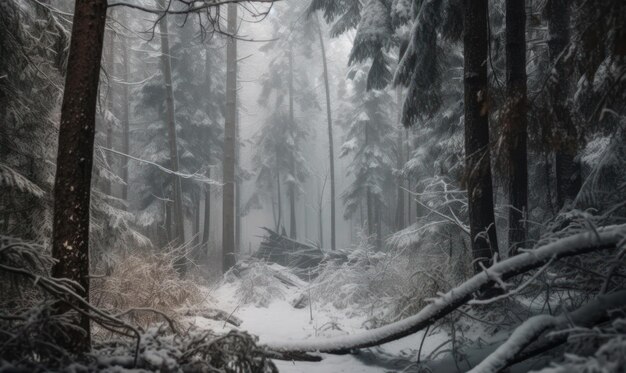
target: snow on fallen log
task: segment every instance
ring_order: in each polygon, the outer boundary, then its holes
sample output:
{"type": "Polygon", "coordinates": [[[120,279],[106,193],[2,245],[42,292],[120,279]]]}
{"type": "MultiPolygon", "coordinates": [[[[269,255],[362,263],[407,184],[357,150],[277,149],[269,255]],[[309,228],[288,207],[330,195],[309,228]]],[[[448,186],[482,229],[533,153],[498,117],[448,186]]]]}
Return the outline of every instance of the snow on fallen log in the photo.
{"type": "MultiPolygon", "coordinates": [[[[557,316],[543,315],[534,316],[523,323],[512,333],[508,340],[499,347],[479,364],[468,373],[495,373],[510,365],[522,351],[546,332],[561,329],[572,326],[589,327],[607,318],[609,312],[626,306],[626,289],[609,295],[602,295],[573,312],[557,316]]],[[[562,335],[561,340],[566,339],[562,335]]]]}
{"type": "Polygon", "coordinates": [[[474,276],[435,300],[416,314],[405,319],[374,329],[352,335],[329,338],[314,338],[303,341],[292,341],[280,343],[269,343],[266,348],[274,351],[291,352],[319,352],[339,354],[347,353],[356,349],[372,347],[394,341],[415,333],[421,330],[449,314],[472,299],[474,293],[487,289],[497,281],[502,281],[512,277],[542,266],[550,261],[605,249],[615,249],[622,241],[626,235],[626,223],[625,225],[613,226],[576,234],[556,241],[497,263],[486,270],[474,276]]]}

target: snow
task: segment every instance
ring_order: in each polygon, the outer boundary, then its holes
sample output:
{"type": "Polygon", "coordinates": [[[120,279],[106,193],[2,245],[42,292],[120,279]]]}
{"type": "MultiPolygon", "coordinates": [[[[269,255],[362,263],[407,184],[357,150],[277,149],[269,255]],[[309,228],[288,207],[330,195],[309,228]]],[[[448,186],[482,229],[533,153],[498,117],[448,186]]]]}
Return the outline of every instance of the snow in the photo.
{"type": "MultiPolygon", "coordinates": [[[[266,308],[252,301],[248,304],[241,299],[239,285],[236,281],[226,281],[214,288],[207,291],[207,307],[217,308],[235,316],[243,321],[239,328],[224,322],[195,317],[193,321],[198,327],[211,329],[217,333],[224,333],[233,329],[244,330],[259,337],[260,343],[265,345],[296,344],[301,341],[305,341],[352,335],[365,330],[363,326],[367,318],[362,316],[351,307],[339,310],[331,305],[320,305],[313,302],[311,311],[308,306],[297,310],[291,302],[302,294],[302,290],[306,289],[307,283],[300,280],[297,287],[284,286],[280,296],[268,301],[266,308]],[[310,316],[312,312],[313,321],[310,316]]],[[[368,349],[356,354],[338,355],[320,354],[323,358],[322,362],[274,361],[280,372],[325,372],[329,373],[350,372],[363,372],[400,371],[416,361],[417,350],[424,334],[420,332],[403,339],[386,344],[383,348],[368,349]]],[[[446,333],[441,332],[427,338],[422,351],[422,356],[427,354],[450,337],[446,333]]],[[[280,270],[280,266],[273,266],[272,269],[280,270]]]]}
{"type": "MultiPolygon", "coordinates": [[[[294,285],[283,284],[279,296],[271,297],[261,307],[252,299],[247,301],[241,296],[243,285],[255,287],[255,281],[232,279],[226,281],[210,291],[211,307],[218,308],[232,314],[243,321],[239,328],[258,336],[261,344],[275,351],[306,351],[323,356],[322,362],[276,362],[281,371],[290,372],[322,371],[327,372],[362,372],[390,370],[386,363],[391,360],[396,364],[392,370],[402,370],[414,364],[423,333],[421,326],[446,314],[447,307],[469,297],[485,283],[508,272],[531,267],[549,260],[585,251],[590,246],[601,246],[608,247],[622,240],[626,225],[599,228],[596,232],[584,232],[560,239],[533,250],[525,252],[495,264],[485,272],[476,275],[457,287],[442,295],[415,315],[379,328],[367,330],[364,326],[367,318],[353,309],[357,306],[350,305],[340,310],[329,304],[317,304],[314,296],[312,306],[297,309],[292,306],[293,300],[306,293],[308,284],[302,280],[294,285]],[[319,352],[348,350],[360,347],[356,354],[332,355],[319,352]],[[374,348],[367,348],[385,340],[393,340],[374,348]],[[404,368],[397,367],[404,364],[404,368]]],[[[426,356],[449,338],[445,333],[427,337],[421,356],[426,356]]],[[[196,318],[195,322],[198,326],[211,329],[218,333],[227,331],[233,327],[225,323],[196,318]]],[[[512,340],[522,339],[533,329],[523,328],[512,340]]],[[[506,355],[507,351],[497,351],[495,356],[506,355]]],[[[274,266],[271,270],[282,271],[281,266],[274,266]]],[[[471,335],[485,335],[474,331],[471,335]]],[[[266,286],[259,281],[256,286],[266,286]]],[[[488,349],[482,348],[481,355],[488,349]]],[[[252,294],[259,293],[253,289],[252,294]]]]}

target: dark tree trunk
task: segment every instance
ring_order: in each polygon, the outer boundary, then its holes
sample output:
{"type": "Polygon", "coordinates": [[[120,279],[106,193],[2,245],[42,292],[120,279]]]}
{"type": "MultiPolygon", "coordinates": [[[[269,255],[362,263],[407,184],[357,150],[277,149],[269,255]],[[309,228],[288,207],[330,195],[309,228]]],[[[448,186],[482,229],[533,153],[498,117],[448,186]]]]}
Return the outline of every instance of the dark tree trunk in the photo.
{"type": "Polygon", "coordinates": [[[549,34],[548,47],[551,66],[553,66],[551,83],[547,85],[560,143],[556,151],[555,159],[557,198],[558,208],[563,208],[567,201],[574,201],[581,186],[581,165],[575,160],[578,149],[576,130],[567,103],[567,99],[569,90],[565,65],[562,55],[570,39],[569,25],[571,10],[571,1],[565,0],[549,0],[547,6],[547,13],[549,34]]]}
{"type": "MultiPolygon", "coordinates": [[[[80,285],[75,291],[86,300],[89,301],[89,215],[91,179],[93,159],[96,107],[107,6],[106,0],[93,0],[91,1],[76,1],[75,6],[70,48],[62,107],[54,191],[54,205],[52,255],[57,261],[52,269],[52,276],[56,278],[67,278],[80,285]]],[[[89,351],[91,344],[89,318],[82,314],[75,324],[79,328],[68,330],[66,338],[61,337],[59,342],[69,349],[76,352],[89,351]]],[[[61,313],[70,309],[66,306],[62,306],[61,313]]]]}
{"type": "MultiPolygon", "coordinates": [[[[296,196],[295,179],[296,181],[295,159],[294,161],[295,154],[291,154],[291,173],[294,180],[288,185],[288,191],[290,206],[290,231],[289,235],[293,240],[297,239],[297,233],[296,210],[295,206],[296,196]]],[[[292,133],[295,133],[294,101],[293,84],[293,53],[290,45],[289,54],[289,74],[288,78],[289,82],[289,117],[292,133]]]]}
{"type": "MultiPolygon", "coordinates": [[[[237,46],[236,38],[232,37],[228,37],[227,42],[227,71],[226,94],[226,119],[224,137],[223,194],[223,205],[222,236],[223,248],[222,252],[223,262],[223,272],[227,271],[236,264],[235,251],[235,176],[236,106],[237,46]]],[[[227,25],[228,33],[232,35],[236,34],[237,28],[237,4],[228,4],[228,23],[227,25]]]]}
{"type": "Polygon", "coordinates": [[[528,208],[528,176],[527,153],[527,87],[526,64],[526,25],[525,2],[521,0],[506,0],[506,9],[506,101],[504,111],[504,130],[507,141],[507,157],[508,163],[507,188],[509,196],[509,229],[508,234],[510,255],[514,255],[519,247],[525,243],[527,234],[525,221],[528,208]]]}
{"type": "MultiPolygon", "coordinates": [[[[128,46],[126,37],[122,37],[122,52],[123,74],[124,83],[122,89],[122,132],[122,152],[125,154],[130,155],[130,105],[129,88],[128,83],[130,74],[129,71],[131,63],[128,56],[128,46]]],[[[121,162],[121,171],[123,183],[122,188],[121,197],[124,201],[128,201],[128,184],[129,180],[128,165],[128,157],[122,157],[121,162]]],[[[127,20],[126,12],[123,13],[124,24],[127,20]]]]}
{"type": "MultiPolygon", "coordinates": [[[[331,250],[336,250],[336,229],[335,200],[335,182],[334,159],[334,146],[332,126],[332,116],[330,92],[328,74],[327,62],[324,42],[320,24],[318,19],[317,26],[318,24],[318,34],[320,42],[323,65],[324,80],[325,88],[328,130],[329,150],[330,179],[331,217],[330,227],[331,241],[331,250]]],[[[322,240],[319,245],[323,245],[322,240]]],[[[320,230],[322,229],[320,223],[320,230]]]]}
{"type": "Polygon", "coordinates": [[[489,112],[487,71],[488,43],[487,22],[488,4],[487,0],[464,0],[464,68],[465,152],[466,162],[465,166],[472,251],[475,262],[475,269],[478,273],[481,269],[479,263],[487,264],[498,250],[493,203],[493,191],[490,161],[489,126],[488,120],[489,112]]]}
{"type": "MultiPolygon", "coordinates": [[[[171,166],[172,171],[179,172],[179,162],[175,115],[175,106],[173,94],[173,87],[171,71],[171,60],[169,42],[168,24],[167,15],[159,22],[161,37],[161,58],[166,95],[165,99],[166,103],[166,123],[168,130],[168,138],[171,166]]],[[[173,207],[173,239],[174,243],[180,245],[185,242],[183,205],[181,179],[176,175],[172,175],[173,193],[174,206],[173,207]]],[[[176,264],[178,272],[182,275],[186,271],[184,263],[180,259],[176,264]]],[[[162,8],[166,8],[162,0],[161,4],[162,8]]]]}

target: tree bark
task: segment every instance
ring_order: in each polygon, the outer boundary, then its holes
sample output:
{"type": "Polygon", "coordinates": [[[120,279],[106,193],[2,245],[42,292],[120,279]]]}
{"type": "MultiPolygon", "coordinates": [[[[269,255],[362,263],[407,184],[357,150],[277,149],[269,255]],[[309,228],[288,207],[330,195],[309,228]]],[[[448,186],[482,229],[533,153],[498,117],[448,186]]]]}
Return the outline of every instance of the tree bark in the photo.
{"type": "Polygon", "coordinates": [[[567,201],[574,201],[582,185],[580,163],[575,160],[578,151],[576,130],[568,107],[567,100],[569,89],[566,69],[562,55],[569,42],[570,36],[569,25],[571,10],[571,1],[565,0],[549,0],[547,4],[547,12],[549,36],[548,47],[550,62],[553,68],[551,73],[553,77],[548,87],[548,92],[550,99],[560,143],[555,153],[556,183],[558,208],[563,208],[567,201]]]}
{"type": "MultiPolygon", "coordinates": [[[[210,225],[211,217],[210,219],[211,203],[211,186],[207,185],[205,190],[204,203],[204,219],[202,241],[202,247],[206,250],[210,235],[210,225]]],[[[211,173],[210,169],[207,169],[206,175],[208,179],[211,177],[211,173]]]]}
{"type": "MultiPolygon", "coordinates": [[[[130,73],[130,61],[128,55],[128,43],[126,37],[122,37],[122,51],[123,77],[124,83],[122,89],[122,132],[122,153],[130,155],[130,113],[129,88],[128,84],[130,73]]],[[[128,165],[128,157],[122,157],[121,164],[121,171],[123,183],[121,197],[124,201],[128,201],[128,184],[129,180],[128,165]]],[[[123,18],[124,23],[126,24],[128,18],[125,11],[124,13],[123,18]]]]}
{"type": "MultiPolygon", "coordinates": [[[[75,5],[67,72],[62,106],[54,192],[54,205],[52,255],[57,261],[52,269],[52,276],[56,278],[67,278],[80,285],[75,290],[80,296],[89,302],[89,214],[91,179],[93,159],[96,108],[107,6],[106,0],[93,0],[91,1],[77,1],[75,5]]],[[[82,314],[76,322],[77,329],[68,330],[66,338],[61,337],[59,342],[72,351],[81,352],[90,350],[91,344],[91,337],[88,317],[82,314]]],[[[70,308],[62,305],[60,311],[65,312],[70,308]]]]}
{"type": "Polygon", "coordinates": [[[464,0],[464,64],[465,152],[465,166],[472,251],[475,262],[474,268],[477,273],[481,271],[480,263],[487,265],[494,254],[498,252],[498,248],[493,203],[493,192],[491,170],[488,116],[489,112],[487,71],[488,45],[487,22],[488,4],[487,0],[464,0]]]}
{"type": "MultiPolygon", "coordinates": [[[[173,88],[171,68],[171,62],[168,27],[168,18],[166,14],[159,24],[161,36],[161,59],[166,95],[165,99],[166,103],[166,117],[168,132],[168,139],[170,155],[171,169],[175,172],[179,172],[179,162],[175,114],[175,105],[173,93],[173,88]]],[[[180,178],[176,175],[172,175],[173,193],[174,204],[173,209],[173,223],[174,227],[173,231],[175,244],[181,245],[185,242],[183,204],[182,201],[182,188],[180,178]]],[[[184,263],[177,261],[177,270],[182,275],[186,271],[184,263]]],[[[161,0],[161,7],[166,8],[164,0],[161,0]]]]}
{"type": "Polygon", "coordinates": [[[528,175],[527,152],[527,86],[526,63],[526,25],[525,2],[521,0],[506,0],[506,100],[504,112],[504,131],[507,141],[508,154],[507,159],[509,163],[507,179],[507,187],[509,198],[509,229],[508,233],[509,243],[509,255],[514,255],[520,246],[525,243],[527,234],[525,221],[528,208],[528,175]]]}
{"type": "MultiPolygon", "coordinates": [[[[204,216],[202,240],[202,247],[205,251],[208,250],[208,244],[210,233],[210,229],[211,197],[211,185],[208,183],[205,187],[204,204],[204,216]]],[[[205,84],[207,97],[211,97],[212,84],[211,65],[209,56],[210,54],[210,50],[208,46],[205,49],[205,84]]],[[[209,144],[207,153],[208,155],[207,164],[210,164],[212,160],[212,153],[210,145],[211,143],[211,139],[207,139],[208,144],[209,144]]],[[[206,171],[207,178],[211,179],[211,169],[209,165],[206,171]]]]}
{"type": "MultiPolygon", "coordinates": [[[[329,149],[330,181],[331,215],[330,229],[331,239],[331,250],[336,250],[336,226],[335,203],[335,182],[334,159],[334,146],[332,126],[332,114],[330,93],[327,62],[325,47],[319,18],[317,17],[318,33],[321,49],[325,89],[328,131],[329,149]]],[[[320,246],[324,243],[320,241],[320,246]]]]}
{"type": "Polygon", "coordinates": [[[193,240],[195,256],[197,258],[199,258],[198,251],[201,240],[200,233],[200,204],[203,188],[201,187],[197,194],[197,196],[193,199],[194,203],[193,210],[193,231],[192,233],[194,238],[193,240]]]}
{"type": "MultiPolygon", "coordinates": [[[[398,176],[397,181],[398,185],[396,199],[396,214],[395,219],[396,231],[405,228],[405,194],[403,182],[405,178],[402,176],[398,176]]],[[[400,171],[404,165],[403,152],[402,130],[398,130],[396,142],[397,151],[396,168],[400,171]]],[[[398,86],[396,89],[396,101],[398,110],[397,123],[401,125],[402,109],[401,111],[402,105],[401,103],[402,99],[402,87],[398,86]]]]}
{"type": "MultiPolygon", "coordinates": [[[[226,94],[226,117],[224,137],[223,194],[223,207],[222,236],[223,248],[222,252],[223,262],[223,272],[227,271],[236,264],[235,251],[235,185],[236,117],[236,103],[237,99],[236,94],[237,56],[237,42],[235,37],[227,37],[227,71],[226,94]]],[[[228,4],[227,28],[229,35],[234,35],[237,30],[237,4],[228,4]]]]}
{"type": "MultiPolygon", "coordinates": [[[[290,205],[290,238],[296,240],[297,236],[296,207],[295,209],[296,193],[295,183],[296,179],[295,160],[294,161],[295,154],[291,154],[291,172],[293,180],[288,186],[288,190],[290,205]]],[[[289,87],[289,117],[292,133],[295,133],[294,99],[293,74],[293,52],[290,44],[289,51],[289,72],[288,77],[289,87]]]]}
{"type": "MultiPolygon", "coordinates": [[[[113,78],[115,70],[114,65],[114,34],[112,31],[105,34],[106,46],[107,44],[106,52],[102,53],[106,56],[105,69],[107,70],[108,82],[105,98],[105,108],[103,124],[106,126],[106,136],[105,145],[107,149],[113,149],[113,130],[114,122],[110,116],[107,116],[107,112],[112,115],[113,113],[113,78]]],[[[107,195],[112,195],[112,183],[110,178],[106,178],[104,192],[107,195]]],[[[110,153],[106,152],[105,157],[107,166],[111,167],[113,159],[110,153]]]]}

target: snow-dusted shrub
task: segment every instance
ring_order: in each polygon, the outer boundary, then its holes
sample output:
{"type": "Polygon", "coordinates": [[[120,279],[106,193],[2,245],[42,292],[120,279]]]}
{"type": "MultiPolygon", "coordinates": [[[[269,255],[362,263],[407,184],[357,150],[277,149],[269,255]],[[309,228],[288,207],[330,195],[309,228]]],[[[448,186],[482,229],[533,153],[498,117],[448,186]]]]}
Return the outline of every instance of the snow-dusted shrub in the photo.
{"type": "Polygon", "coordinates": [[[284,300],[289,293],[288,288],[293,287],[305,287],[303,281],[293,274],[286,268],[277,264],[264,262],[265,261],[254,259],[249,259],[240,263],[224,275],[224,283],[228,284],[235,287],[235,293],[238,299],[241,304],[253,304],[258,307],[267,307],[273,300],[284,300]]]}
{"type": "MultiPolygon", "coordinates": [[[[137,251],[132,254],[121,255],[114,257],[112,265],[109,269],[110,273],[92,280],[91,299],[99,307],[120,311],[136,308],[151,308],[162,312],[173,317],[181,307],[194,305],[202,301],[203,297],[201,289],[193,281],[181,279],[175,268],[175,263],[178,257],[175,251],[158,251],[137,251]]],[[[153,322],[162,322],[163,318],[158,314],[150,312],[134,312],[127,315],[131,322],[146,326],[153,322]]]]}
{"type": "Polygon", "coordinates": [[[314,302],[330,304],[339,309],[353,309],[353,312],[367,315],[370,319],[369,327],[374,327],[394,321],[413,314],[426,305],[426,299],[432,297],[451,283],[449,277],[450,260],[440,253],[424,253],[404,248],[390,248],[386,251],[376,251],[367,244],[368,240],[364,239],[355,249],[347,253],[348,261],[326,261],[320,267],[318,276],[311,283],[311,296],[314,302]]]}
{"type": "MultiPolygon", "coordinates": [[[[183,334],[168,334],[158,328],[152,328],[142,335],[135,367],[144,371],[157,372],[186,372],[193,373],[216,372],[239,373],[266,373],[278,372],[272,361],[265,357],[264,350],[256,345],[257,339],[244,332],[232,331],[224,335],[216,335],[210,331],[193,328],[183,334]]],[[[107,343],[98,347],[94,353],[96,360],[95,364],[98,370],[106,369],[120,371],[133,368],[134,364],[134,344],[107,343]]]]}

